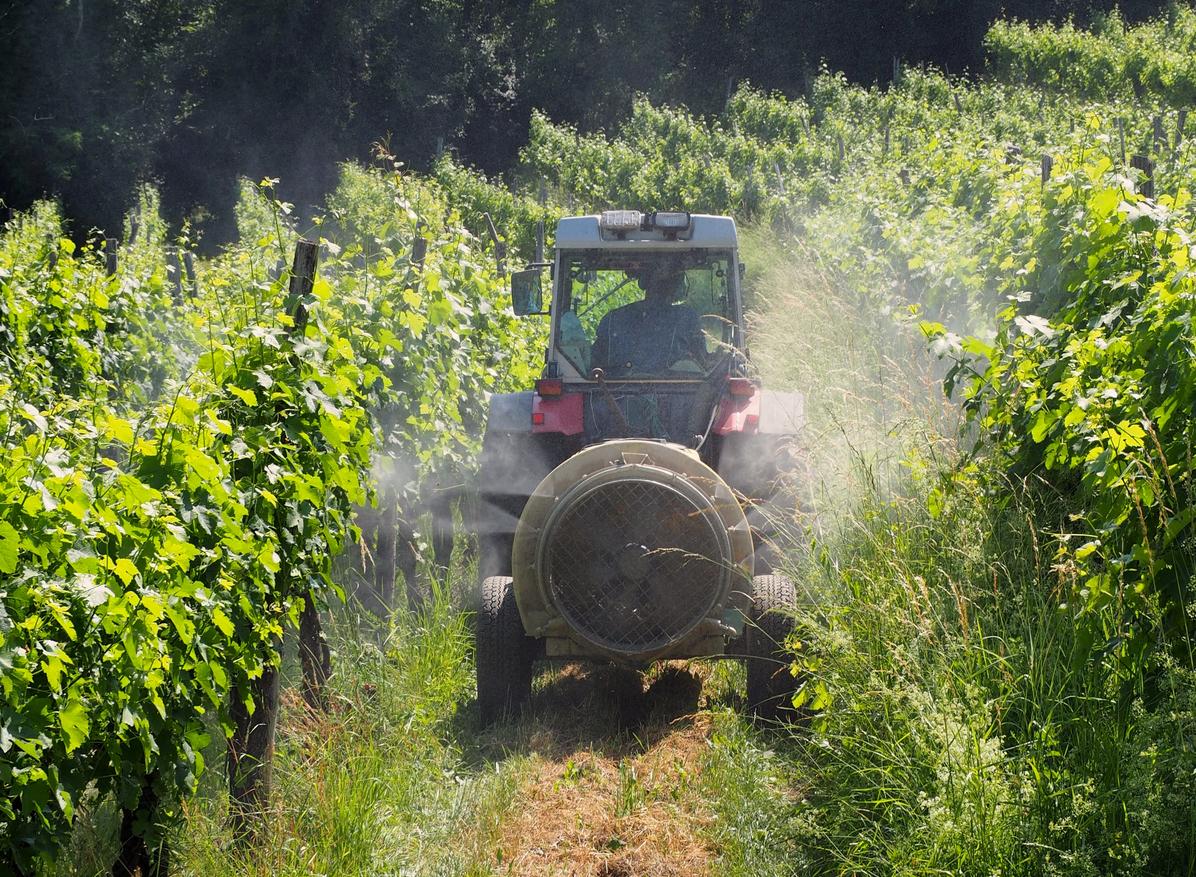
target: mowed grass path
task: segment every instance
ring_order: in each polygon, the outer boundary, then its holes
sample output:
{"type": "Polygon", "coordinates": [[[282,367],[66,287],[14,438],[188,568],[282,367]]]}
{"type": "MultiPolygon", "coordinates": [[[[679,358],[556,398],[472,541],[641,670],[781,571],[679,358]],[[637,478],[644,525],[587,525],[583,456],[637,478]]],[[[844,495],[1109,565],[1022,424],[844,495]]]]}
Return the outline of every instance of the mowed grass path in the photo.
{"type": "Polygon", "coordinates": [[[179,873],[215,877],[238,875],[733,875],[790,873],[782,847],[792,785],[768,750],[768,735],[760,736],[736,711],[742,672],[732,664],[669,664],[641,674],[576,666],[548,667],[540,674],[531,711],[520,720],[484,730],[476,725],[468,616],[444,598],[420,616],[405,614],[368,637],[341,618],[334,633],[338,661],[330,715],[310,713],[292,688],[286,691],[279,731],[274,804],[253,844],[234,844],[227,828],[220,750],[214,746],[204,792],[188,805],[175,837],[173,866],[179,873]]]}

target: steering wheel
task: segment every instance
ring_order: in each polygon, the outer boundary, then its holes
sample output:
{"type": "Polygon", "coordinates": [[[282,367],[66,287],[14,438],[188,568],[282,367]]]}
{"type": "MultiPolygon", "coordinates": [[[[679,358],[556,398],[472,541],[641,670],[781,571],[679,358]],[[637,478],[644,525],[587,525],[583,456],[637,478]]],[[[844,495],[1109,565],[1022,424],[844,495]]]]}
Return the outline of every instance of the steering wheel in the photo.
{"type": "Polygon", "coordinates": [[[679,372],[687,374],[702,375],[706,371],[701,364],[691,357],[687,357],[675,361],[668,366],[667,371],[672,372],[679,372]]]}

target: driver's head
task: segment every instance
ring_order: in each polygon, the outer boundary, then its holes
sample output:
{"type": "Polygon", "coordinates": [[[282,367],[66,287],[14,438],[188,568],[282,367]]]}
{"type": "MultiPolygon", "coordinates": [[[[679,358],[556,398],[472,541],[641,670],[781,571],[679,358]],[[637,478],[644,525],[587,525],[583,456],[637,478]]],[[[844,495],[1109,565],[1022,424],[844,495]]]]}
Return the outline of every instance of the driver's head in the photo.
{"type": "Polygon", "coordinates": [[[671,302],[677,298],[681,288],[681,271],[675,266],[666,262],[649,262],[628,270],[627,274],[633,278],[644,291],[646,299],[650,300],[671,302]]]}

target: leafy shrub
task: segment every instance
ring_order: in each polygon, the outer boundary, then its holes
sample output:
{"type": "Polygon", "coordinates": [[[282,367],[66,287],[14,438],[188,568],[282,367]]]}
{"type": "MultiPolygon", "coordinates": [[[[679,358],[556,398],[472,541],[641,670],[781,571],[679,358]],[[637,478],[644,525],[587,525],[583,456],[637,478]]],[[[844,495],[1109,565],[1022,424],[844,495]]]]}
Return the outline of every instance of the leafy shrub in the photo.
{"type": "Polygon", "coordinates": [[[180,291],[170,278],[151,193],[141,206],[137,237],[122,247],[118,272],[109,277],[95,247],[73,248],[49,204],[14,220],[0,237],[0,325],[9,355],[1,365],[0,446],[10,463],[0,474],[0,853],[0,867],[25,869],[54,858],[86,793],[112,799],[135,816],[134,830],[153,844],[201,775],[212,715],[230,733],[229,705],[277,656],[283,623],[295,621],[302,601],[332,596],[331,560],[352,532],[352,508],[367,501],[376,438],[407,455],[418,474],[471,465],[488,392],[530,382],[538,339],[507,313],[495,268],[433,186],[396,174],[349,168],[329,214],[358,240],[344,247],[325,241],[328,254],[309,298],[292,299],[288,274],[277,267],[298,234],[268,186],[245,189],[240,219],[248,239],[202,267],[197,288],[180,291]],[[414,258],[414,242],[424,239],[423,259],[414,258]]]}
{"type": "Polygon", "coordinates": [[[1116,11],[1103,18],[1094,31],[1083,31],[1070,22],[1057,26],[995,21],[984,40],[992,69],[1001,77],[1050,89],[1056,89],[1089,98],[1107,100],[1154,96],[1176,108],[1191,106],[1196,93],[1196,9],[1177,4],[1166,17],[1128,28],[1116,11]]]}
{"type": "MultiPolygon", "coordinates": [[[[241,296],[244,309],[220,309],[225,321],[207,324],[207,345],[188,379],[176,383],[168,400],[141,407],[133,421],[120,412],[136,395],[112,405],[107,396],[120,388],[90,356],[75,360],[92,386],[79,389],[75,374],[51,372],[36,406],[11,390],[1,432],[8,464],[0,481],[0,656],[4,666],[0,723],[0,821],[5,844],[0,857],[27,870],[33,861],[53,856],[86,790],[111,795],[136,816],[141,835],[151,840],[202,771],[209,713],[225,716],[229,697],[274,660],[282,621],[296,612],[301,598],[330,589],[329,566],[349,527],[350,503],[363,501],[373,433],[359,391],[371,382],[337,332],[337,312],[305,301],[306,323],[296,327],[282,284],[252,285],[216,270],[212,288],[241,296]]],[[[76,258],[64,247],[53,266],[29,288],[55,290],[58,295],[24,297],[20,326],[42,326],[61,301],[86,302],[97,316],[64,324],[101,344],[123,339],[102,334],[116,297],[132,289],[125,278],[108,278],[89,250],[76,258]]]]}
{"type": "Polygon", "coordinates": [[[1172,645],[1186,652],[1185,606],[1192,569],[1187,533],[1192,521],[1190,451],[1195,378],[1190,372],[1192,349],[1190,251],[1185,191],[1154,203],[1143,198],[1105,160],[1063,175],[1043,196],[1043,215],[1022,256],[1021,281],[1036,293],[1000,312],[995,345],[972,344],[988,357],[968,381],[967,406],[996,453],[1017,473],[1041,473],[1069,502],[1082,524],[1061,535],[1058,559],[1070,569],[1072,597],[1093,621],[1089,633],[1094,647],[1112,650],[1134,667],[1161,637],[1180,637],[1172,645]],[[1113,605],[1131,607],[1138,617],[1129,627],[1111,629],[1098,619],[1113,605]]]}

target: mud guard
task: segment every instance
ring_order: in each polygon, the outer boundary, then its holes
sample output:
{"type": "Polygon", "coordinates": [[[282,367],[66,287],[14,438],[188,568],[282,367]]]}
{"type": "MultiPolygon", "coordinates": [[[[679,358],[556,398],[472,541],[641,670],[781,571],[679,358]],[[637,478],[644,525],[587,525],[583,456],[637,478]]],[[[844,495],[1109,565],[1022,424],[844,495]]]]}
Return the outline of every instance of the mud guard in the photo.
{"type": "Polygon", "coordinates": [[[486,425],[486,433],[531,433],[531,417],[534,395],[533,390],[513,393],[491,395],[486,425]]]}
{"type": "Polygon", "coordinates": [[[532,434],[533,391],[506,394],[497,394],[491,397],[479,468],[479,497],[476,527],[480,544],[479,577],[510,575],[511,544],[518,521],[529,496],[539,483],[559,463],[562,453],[561,436],[532,434]]]}
{"type": "Polygon", "coordinates": [[[806,424],[804,398],[801,393],[760,390],[759,417],[756,430],[730,432],[722,436],[717,471],[741,498],[756,544],[756,575],[769,575],[775,569],[782,545],[795,541],[803,530],[802,517],[812,513],[812,481],[800,443],[806,424]]]}

